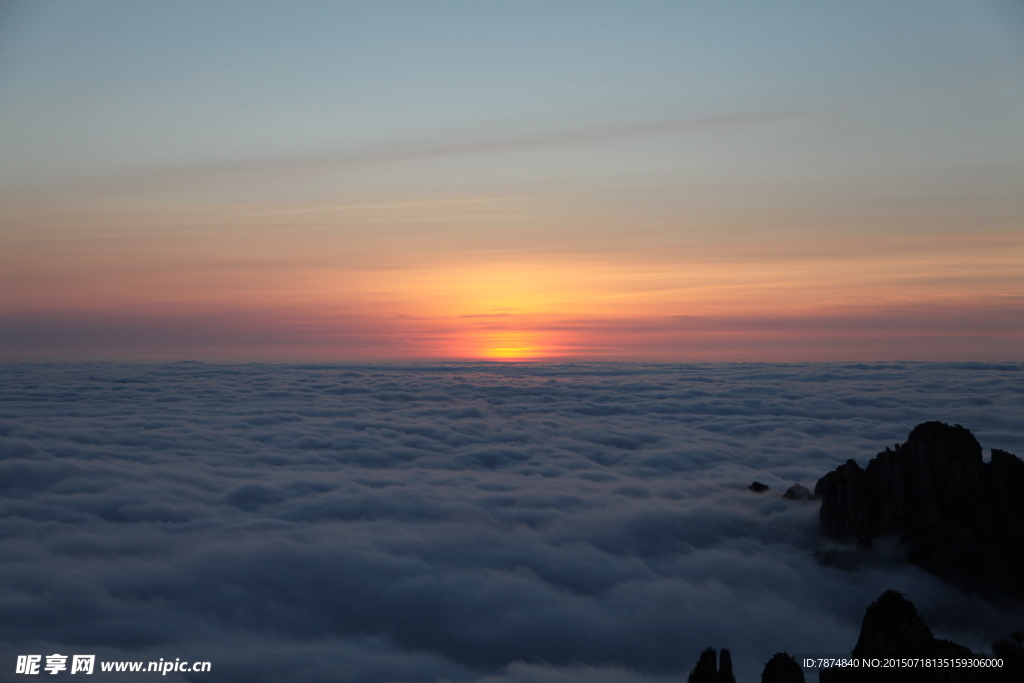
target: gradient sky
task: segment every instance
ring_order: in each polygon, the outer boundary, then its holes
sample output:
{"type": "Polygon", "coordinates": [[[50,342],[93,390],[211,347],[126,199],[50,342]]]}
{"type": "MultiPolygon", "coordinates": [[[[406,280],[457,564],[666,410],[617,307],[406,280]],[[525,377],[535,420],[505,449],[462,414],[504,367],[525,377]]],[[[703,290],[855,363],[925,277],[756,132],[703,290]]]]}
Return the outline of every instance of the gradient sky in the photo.
{"type": "Polygon", "coordinates": [[[0,360],[106,360],[323,361],[424,359],[865,360],[1024,360],[1024,8],[1010,0],[828,3],[596,2],[43,2],[0,4],[0,360]]]}

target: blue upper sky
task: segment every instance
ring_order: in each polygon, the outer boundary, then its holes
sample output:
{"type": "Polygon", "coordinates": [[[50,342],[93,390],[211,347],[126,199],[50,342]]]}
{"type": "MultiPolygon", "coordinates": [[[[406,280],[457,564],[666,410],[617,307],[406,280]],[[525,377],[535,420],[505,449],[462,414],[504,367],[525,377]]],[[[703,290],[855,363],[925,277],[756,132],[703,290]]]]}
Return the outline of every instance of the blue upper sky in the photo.
{"type": "MultiPolygon", "coordinates": [[[[724,117],[781,117],[815,142],[788,139],[786,125],[748,123],[748,133],[781,139],[757,142],[746,173],[765,173],[763,166],[785,161],[838,163],[856,175],[925,167],[962,173],[951,184],[1009,172],[1019,181],[1024,128],[1024,10],[1011,2],[705,3],[513,2],[221,3],[53,2],[9,2],[0,16],[0,139],[4,187],[13,189],[102,173],[365,149],[396,152],[459,144],[525,140],[527,146],[557,143],[558,134],[583,129],[609,133],[601,156],[607,164],[664,174],[687,173],[686,161],[661,157],[649,134],[617,130],[672,121],[724,117]]],[[[562,178],[609,172],[563,164],[548,173],[562,178]]],[[[448,169],[455,182],[479,182],[478,165],[448,169]]],[[[741,135],[726,141],[740,150],[752,143],[741,135]]],[[[492,168],[495,183],[516,171],[492,168]]]]}

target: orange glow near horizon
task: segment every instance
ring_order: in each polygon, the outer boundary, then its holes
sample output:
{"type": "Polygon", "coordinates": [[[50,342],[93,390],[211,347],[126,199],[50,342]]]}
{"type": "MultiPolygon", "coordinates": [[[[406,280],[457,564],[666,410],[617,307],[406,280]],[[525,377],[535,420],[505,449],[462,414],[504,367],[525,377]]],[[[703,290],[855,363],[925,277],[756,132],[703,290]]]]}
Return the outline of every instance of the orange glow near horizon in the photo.
{"type": "MultiPolygon", "coordinates": [[[[112,251],[103,240],[52,240],[27,230],[0,255],[0,314],[33,331],[15,358],[35,358],[38,335],[49,335],[77,353],[87,338],[98,350],[139,343],[137,356],[269,360],[279,359],[416,358],[515,361],[579,358],[751,358],[808,359],[817,344],[833,349],[833,337],[875,335],[891,341],[918,334],[913,314],[950,320],[948,328],[929,322],[954,349],[967,330],[987,329],[977,348],[1011,348],[1018,331],[1024,236],[1013,232],[922,239],[905,235],[710,244],[642,249],[553,249],[513,256],[447,241],[412,253],[407,249],[375,255],[324,241],[317,253],[274,253],[275,244],[231,233],[186,248],[164,235],[143,233],[112,251]],[[770,321],[792,321],[787,327],[771,326],[770,321]]],[[[842,355],[856,358],[862,347],[854,344],[842,355]]]]}
{"type": "Polygon", "coordinates": [[[505,361],[514,361],[533,360],[541,358],[547,358],[558,355],[543,336],[531,331],[501,331],[483,334],[473,340],[464,353],[467,357],[490,360],[505,361]]]}

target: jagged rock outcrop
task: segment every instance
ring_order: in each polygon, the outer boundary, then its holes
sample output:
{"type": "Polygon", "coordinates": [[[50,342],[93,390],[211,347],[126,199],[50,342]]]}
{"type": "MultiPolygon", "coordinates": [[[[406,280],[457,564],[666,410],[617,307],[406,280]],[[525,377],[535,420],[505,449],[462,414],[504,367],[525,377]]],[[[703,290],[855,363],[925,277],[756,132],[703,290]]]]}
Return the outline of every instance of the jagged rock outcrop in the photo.
{"type": "MultiPolygon", "coordinates": [[[[855,658],[963,658],[972,659],[974,654],[967,648],[948,641],[936,639],[910,600],[904,595],[895,591],[886,591],[866,609],[858,641],[851,654],[855,658]]],[[[888,672],[866,669],[854,672],[851,668],[820,679],[824,683],[844,681],[876,680],[880,681],[888,674],[890,679],[907,681],[972,680],[977,677],[948,677],[949,672],[907,668],[888,672]]]]}
{"type": "Polygon", "coordinates": [[[687,679],[688,683],[737,683],[732,671],[731,655],[728,649],[722,648],[718,663],[716,665],[716,650],[710,646],[702,652],[698,661],[687,679]]]}
{"type": "Polygon", "coordinates": [[[775,654],[766,664],[762,672],[761,679],[762,683],[805,683],[805,679],[802,668],[789,654],[780,652],[775,654]]]}
{"type": "Polygon", "coordinates": [[[820,518],[823,535],[837,540],[862,541],[885,535],[897,535],[912,563],[964,589],[992,597],[1024,598],[1024,463],[1014,455],[994,448],[990,463],[984,463],[980,444],[968,429],[939,422],[927,422],[914,427],[905,443],[878,454],[863,470],[853,459],[818,480],[814,493],[822,499],[820,518]]]}
{"type": "MultiPolygon", "coordinates": [[[[879,661],[922,658],[935,660],[990,659],[992,655],[972,653],[968,648],[949,641],[935,638],[910,600],[903,594],[890,590],[882,594],[866,611],[857,643],[850,656],[862,662],[866,659],[879,661]]],[[[864,666],[836,668],[821,671],[819,683],[1021,683],[1023,671],[1007,660],[1002,668],[924,667],[870,667],[864,666]]]]}
{"type": "MultiPolygon", "coordinates": [[[[1016,631],[1007,639],[999,639],[991,645],[993,652],[976,654],[965,646],[935,637],[912,602],[904,594],[889,589],[866,609],[857,643],[846,659],[858,661],[859,665],[819,670],[818,683],[1024,683],[1024,632],[1016,631]],[[1002,666],[975,667],[957,666],[951,662],[970,660],[992,661],[997,658],[1002,660],[1002,666]],[[918,666],[894,666],[894,660],[917,660],[918,666]],[[920,665],[921,660],[930,660],[931,666],[920,665]]],[[[736,683],[729,650],[722,649],[716,666],[716,649],[709,647],[703,651],[687,679],[688,683],[736,683]]],[[[791,655],[779,651],[766,663],[761,676],[761,683],[807,683],[802,667],[791,655]]]]}
{"type": "Polygon", "coordinates": [[[733,673],[732,668],[731,654],[728,649],[723,648],[720,654],[720,658],[719,667],[717,675],[716,683],[736,683],[736,679],[733,673]]]}
{"type": "Polygon", "coordinates": [[[756,493],[763,493],[771,488],[767,485],[758,481],[754,481],[748,488],[750,490],[756,493]]]}
{"type": "Polygon", "coordinates": [[[688,683],[716,683],[717,674],[716,649],[709,647],[702,652],[695,667],[692,669],[687,679],[688,683]]]}
{"type": "Polygon", "coordinates": [[[1024,631],[1018,630],[1011,634],[1010,639],[998,639],[992,645],[993,656],[1002,659],[1005,677],[1006,681],[1024,681],[1024,631]]]}
{"type": "Polygon", "coordinates": [[[798,483],[796,483],[789,487],[782,497],[792,500],[811,500],[813,496],[810,490],[798,483]]]}

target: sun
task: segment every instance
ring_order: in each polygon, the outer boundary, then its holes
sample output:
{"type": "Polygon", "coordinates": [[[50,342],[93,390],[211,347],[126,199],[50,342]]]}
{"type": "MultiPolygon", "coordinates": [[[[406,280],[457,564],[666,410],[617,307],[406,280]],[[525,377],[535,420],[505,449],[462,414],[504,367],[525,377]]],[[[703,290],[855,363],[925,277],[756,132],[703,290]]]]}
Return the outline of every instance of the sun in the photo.
{"type": "Polygon", "coordinates": [[[551,349],[543,341],[539,334],[532,332],[508,331],[487,333],[480,336],[474,345],[475,349],[473,355],[485,359],[501,361],[519,361],[536,359],[552,355],[551,349]]]}

